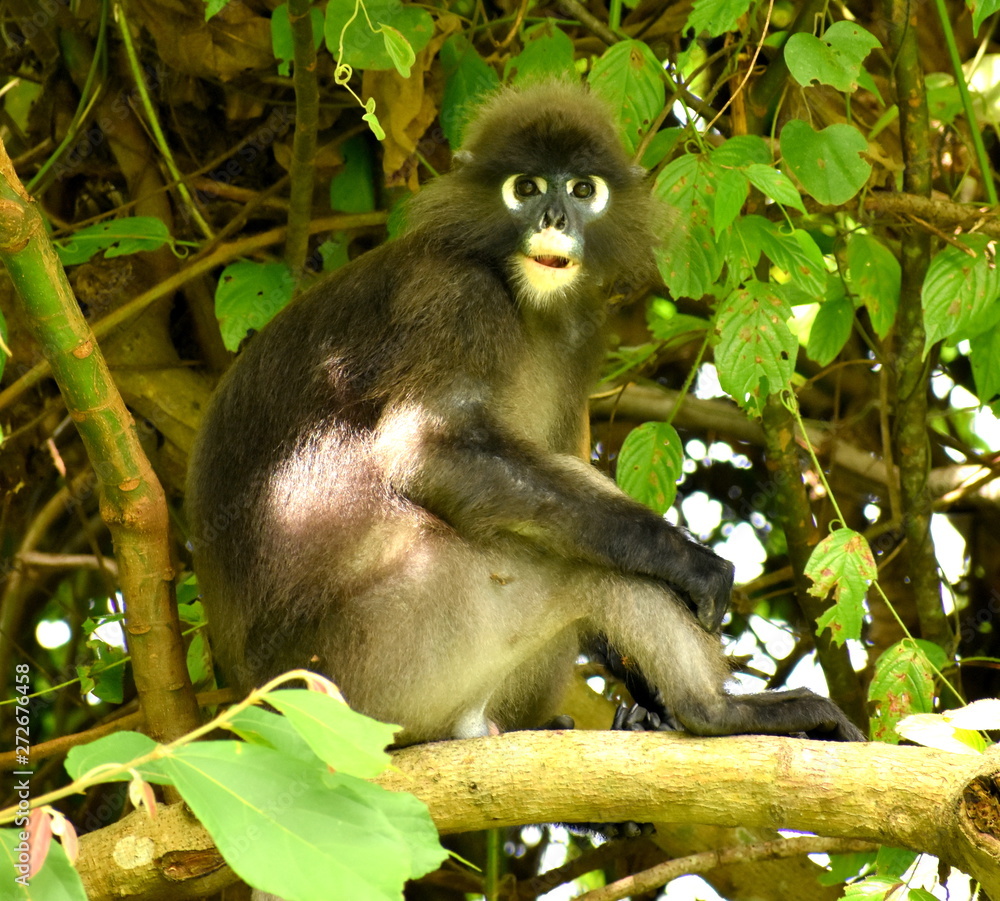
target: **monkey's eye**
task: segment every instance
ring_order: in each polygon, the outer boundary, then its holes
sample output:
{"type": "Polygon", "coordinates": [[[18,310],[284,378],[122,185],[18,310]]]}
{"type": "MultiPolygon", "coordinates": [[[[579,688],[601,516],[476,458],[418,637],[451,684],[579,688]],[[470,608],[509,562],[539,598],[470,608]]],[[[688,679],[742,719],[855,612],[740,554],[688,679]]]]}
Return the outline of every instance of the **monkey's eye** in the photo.
{"type": "Polygon", "coordinates": [[[524,202],[547,192],[547,183],[545,179],[539,176],[529,176],[522,174],[515,174],[506,178],[501,189],[505,205],[513,212],[519,212],[524,202]]]}
{"type": "Polygon", "coordinates": [[[526,198],[540,194],[541,191],[539,186],[534,179],[527,177],[521,177],[514,183],[514,192],[517,197],[522,198],[526,198]]]}
{"type": "Polygon", "coordinates": [[[609,187],[604,179],[596,175],[591,177],[569,179],[566,183],[566,191],[570,197],[579,200],[586,201],[587,215],[598,215],[602,213],[607,205],[610,194],[609,187]]]}

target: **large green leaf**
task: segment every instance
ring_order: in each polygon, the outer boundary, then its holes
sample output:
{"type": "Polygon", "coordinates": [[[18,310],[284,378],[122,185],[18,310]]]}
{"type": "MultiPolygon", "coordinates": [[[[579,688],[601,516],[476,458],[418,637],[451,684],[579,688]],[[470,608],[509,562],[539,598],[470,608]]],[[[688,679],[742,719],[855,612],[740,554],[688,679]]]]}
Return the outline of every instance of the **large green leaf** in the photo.
{"type": "Polygon", "coordinates": [[[498,87],[499,80],[494,69],[483,60],[465,36],[460,34],[452,36],[446,40],[440,51],[440,58],[446,79],[445,89],[439,118],[446,138],[453,149],[458,149],[461,145],[464,129],[475,109],[484,98],[498,87]]]}
{"type": "Polygon", "coordinates": [[[813,197],[822,204],[841,205],[852,197],[865,185],[871,171],[871,165],[860,157],[860,153],[867,152],[868,144],[864,137],[855,127],[842,123],[832,124],[818,133],[804,120],[793,119],[783,127],[780,138],[780,146],[784,165],[813,197]]]}
{"type": "Polygon", "coordinates": [[[893,324],[898,307],[901,281],[901,268],[898,260],[891,250],[875,237],[864,233],[854,233],[847,244],[847,266],[853,292],[867,309],[874,329],[880,338],[884,338],[893,324]]]}
{"type": "Polygon", "coordinates": [[[683,30],[693,29],[696,38],[704,33],[714,37],[737,29],[739,18],[746,13],[750,6],[750,0],[695,0],[683,30]]]}
{"type": "Polygon", "coordinates": [[[677,214],[657,251],[657,264],[665,284],[674,295],[699,298],[709,292],[721,272],[726,244],[724,238],[713,233],[709,223],[714,201],[716,171],[698,154],[686,154],[674,160],[661,171],[654,186],[654,195],[677,214]]]}
{"type": "Polygon", "coordinates": [[[810,234],[800,229],[786,231],[777,224],[759,215],[747,215],[736,221],[733,230],[734,241],[741,249],[741,271],[745,273],[753,271],[762,253],[775,266],[787,273],[792,291],[786,292],[790,297],[794,294],[798,295],[797,302],[814,302],[826,295],[826,272],[822,253],[810,234]]]}
{"type": "Polygon", "coordinates": [[[675,498],[677,480],[682,474],[683,450],[681,440],[673,426],[664,422],[646,422],[632,430],[624,441],[619,456],[616,473],[616,482],[627,494],[661,514],[669,510],[675,498]]]}
{"type": "Polygon", "coordinates": [[[288,901],[398,901],[404,882],[434,868],[445,857],[425,807],[411,795],[392,793],[345,774],[331,774],[320,765],[289,757],[267,747],[239,742],[217,741],[198,743],[180,748],[163,761],[184,799],[214,839],[221,853],[241,878],[288,901]]]}
{"type": "Polygon", "coordinates": [[[288,303],[294,290],[295,281],[287,265],[279,262],[260,263],[248,261],[241,261],[227,266],[220,276],[215,295],[215,311],[225,345],[229,350],[236,351],[250,330],[259,330],[288,303]]]}
{"type": "Polygon", "coordinates": [[[521,83],[544,79],[557,79],[575,76],[574,59],[575,49],[572,41],[552,20],[548,20],[525,30],[522,37],[522,51],[507,61],[504,70],[504,78],[506,82],[521,83]]]}
{"type": "Polygon", "coordinates": [[[393,740],[398,727],[379,722],[353,710],[342,701],[321,692],[302,689],[285,689],[268,693],[267,701],[284,715],[321,760],[337,771],[361,778],[372,778],[382,772],[389,764],[390,757],[384,750],[393,740]]]}
{"type": "Polygon", "coordinates": [[[68,266],[86,262],[103,249],[107,258],[157,249],[171,241],[171,236],[165,224],[159,218],[146,216],[135,216],[101,222],[76,231],[65,241],[56,244],[56,251],[63,265],[68,266]]]}
{"type": "Polygon", "coordinates": [[[732,292],[720,306],[717,327],[720,337],[714,356],[721,385],[741,406],[756,414],[760,412],[767,394],[782,390],[793,376],[798,342],[786,323],[792,312],[783,296],[767,283],[752,281],[732,292]]]}
{"type": "Polygon", "coordinates": [[[332,209],[350,213],[360,213],[374,211],[376,203],[375,196],[374,169],[371,153],[365,136],[360,134],[352,137],[343,144],[342,151],[345,167],[330,180],[330,204],[332,209]]]}
{"type": "Polygon", "coordinates": [[[434,22],[429,13],[419,6],[405,5],[399,0],[364,0],[363,8],[357,8],[354,2],[347,0],[334,0],[327,5],[324,34],[327,47],[338,63],[365,69],[383,70],[397,68],[401,42],[410,48],[410,53],[417,53],[426,46],[433,34],[434,22]],[[340,51],[341,40],[343,45],[342,56],[340,51]],[[382,31],[383,26],[392,31],[382,31]]]}
{"type": "Polygon", "coordinates": [[[661,65],[647,45],[641,41],[625,40],[613,45],[595,62],[587,80],[594,91],[607,100],[616,116],[618,128],[630,150],[634,151],[664,106],[665,94],[661,65]]]}
{"type": "Polygon", "coordinates": [[[941,250],[931,259],[922,290],[922,300],[926,333],[925,354],[934,343],[944,338],[953,343],[973,337],[990,329],[1000,321],[1000,277],[989,237],[982,235],[965,235],[955,239],[960,246],[950,245],[941,250]]]}
{"type": "Polygon", "coordinates": [[[862,73],[862,62],[874,48],[880,46],[878,39],[857,23],[845,21],[835,22],[820,39],[811,34],[800,32],[792,35],[785,44],[784,55],[790,73],[801,85],[808,86],[814,81],[831,86],[841,91],[852,92],[857,89],[862,73]]]}
{"type": "Polygon", "coordinates": [[[970,339],[970,362],[978,396],[983,404],[991,403],[1000,396],[1000,324],[970,339]]]}
{"type": "Polygon", "coordinates": [[[807,347],[807,355],[821,366],[825,366],[832,362],[844,347],[852,331],[854,319],[854,306],[850,299],[841,292],[823,300],[810,329],[807,347]]]}

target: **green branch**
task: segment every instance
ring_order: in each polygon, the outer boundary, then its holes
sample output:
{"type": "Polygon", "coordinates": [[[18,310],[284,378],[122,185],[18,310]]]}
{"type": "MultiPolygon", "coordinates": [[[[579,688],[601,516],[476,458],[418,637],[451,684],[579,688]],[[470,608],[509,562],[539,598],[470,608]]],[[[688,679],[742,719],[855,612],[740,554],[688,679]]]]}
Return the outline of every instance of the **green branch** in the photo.
{"type": "Polygon", "coordinates": [[[136,683],[150,736],[164,741],[187,732],[199,723],[197,703],[188,677],[173,592],[168,516],[164,492],[140,446],[133,420],[116,388],[89,325],[85,321],[47,234],[41,215],[17,177],[5,147],[0,142],[0,257],[12,280],[30,332],[42,348],[101,485],[101,513],[112,535],[126,609],[126,627],[136,683]]]}

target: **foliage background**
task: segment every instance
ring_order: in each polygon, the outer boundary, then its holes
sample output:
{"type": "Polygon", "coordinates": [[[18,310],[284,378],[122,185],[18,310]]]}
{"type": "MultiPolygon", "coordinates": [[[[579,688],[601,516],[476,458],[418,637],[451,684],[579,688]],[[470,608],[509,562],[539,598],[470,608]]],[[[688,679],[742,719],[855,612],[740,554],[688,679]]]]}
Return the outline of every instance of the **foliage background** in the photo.
{"type": "MultiPolygon", "coordinates": [[[[301,286],[392,234],[406,196],[448,163],[470,108],[499,83],[576,73],[614,102],[625,139],[652,174],[653,190],[672,210],[658,283],[640,296],[614,299],[607,381],[593,401],[594,459],[642,499],[666,510],[679,476],[674,515],[701,539],[737,557],[743,583],[726,633],[769,688],[816,677],[805,664],[818,658],[833,697],[860,722],[873,714],[873,736],[897,741],[891,725],[904,713],[1000,695],[1000,533],[996,495],[1000,337],[1000,279],[994,265],[999,57],[991,3],[821,3],[814,0],[610,3],[366,3],[366,22],[352,3],[247,2],[7,0],[0,5],[4,39],[1,133],[18,173],[41,206],[82,309],[96,334],[170,504],[174,558],[182,574],[187,560],[182,504],[186,458],[206,398],[247,332],[260,326],[301,286]],[[807,559],[832,524],[866,535],[883,593],[868,591],[863,546],[833,554],[836,598],[811,590],[807,559]]],[[[135,687],[111,632],[93,630],[120,611],[112,549],[96,505],[101,466],[89,460],[5,280],[0,286],[8,358],[0,391],[3,583],[0,599],[0,677],[13,683],[14,660],[31,661],[35,690],[54,689],[32,706],[34,741],[75,734],[135,702],[135,687]],[[69,624],[62,644],[43,638],[50,623],[69,624]]],[[[180,590],[190,672],[199,690],[215,687],[194,587],[183,574],[180,590]]],[[[66,810],[84,832],[109,822],[122,800],[112,791],[66,810]]],[[[38,788],[65,781],[53,765],[38,788]]]]}

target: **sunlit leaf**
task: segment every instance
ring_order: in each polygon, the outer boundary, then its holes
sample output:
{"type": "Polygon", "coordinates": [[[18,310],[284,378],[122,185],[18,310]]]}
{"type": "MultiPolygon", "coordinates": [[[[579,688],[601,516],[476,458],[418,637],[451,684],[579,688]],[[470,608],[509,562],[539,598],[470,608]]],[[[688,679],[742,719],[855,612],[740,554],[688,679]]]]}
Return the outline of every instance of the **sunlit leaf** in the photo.
{"type": "Polygon", "coordinates": [[[616,473],[616,482],[627,494],[661,514],[665,513],[672,505],[676,494],[676,481],[682,474],[683,450],[681,440],[673,426],[664,422],[647,422],[632,430],[626,438],[619,454],[616,473]]]}
{"type": "Polygon", "coordinates": [[[834,641],[841,645],[848,639],[860,639],[865,596],[871,583],[877,576],[877,569],[867,540],[859,533],[847,528],[841,528],[832,532],[818,544],[811,554],[805,572],[813,583],[808,592],[822,600],[833,591],[834,605],[817,620],[817,634],[829,626],[834,641]]]}
{"type": "Polygon", "coordinates": [[[868,142],[854,126],[838,122],[818,132],[803,120],[793,119],[783,127],[780,137],[780,145],[784,165],[813,197],[822,204],[841,205],[852,197],[865,185],[871,172],[871,165],[859,155],[868,150],[868,142]]]}

